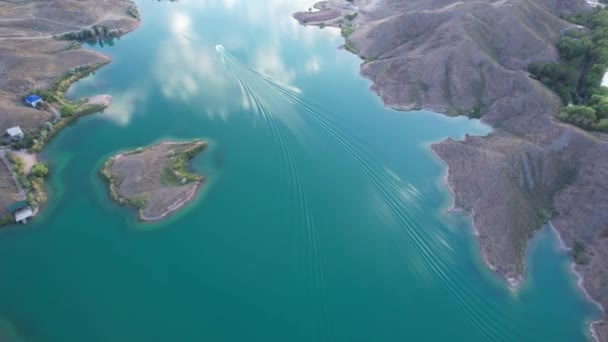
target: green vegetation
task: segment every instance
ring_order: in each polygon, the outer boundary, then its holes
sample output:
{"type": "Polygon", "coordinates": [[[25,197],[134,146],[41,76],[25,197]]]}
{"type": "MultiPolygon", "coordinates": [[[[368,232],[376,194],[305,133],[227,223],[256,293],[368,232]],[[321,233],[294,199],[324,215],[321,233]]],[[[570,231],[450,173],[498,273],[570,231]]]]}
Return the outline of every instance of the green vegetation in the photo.
{"type": "Polygon", "coordinates": [[[19,182],[26,193],[27,201],[32,207],[39,207],[47,202],[47,196],[45,190],[45,179],[49,173],[48,168],[45,164],[39,163],[35,164],[30,173],[26,175],[25,172],[25,166],[23,160],[19,157],[11,153],[7,153],[7,158],[11,165],[12,170],[17,176],[19,182]]]}
{"type": "Polygon", "coordinates": [[[25,167],[24,163],[22,159],[16,156],[11,153],[7,154],[7,158],[11,165],[12,170],[16,175],[19,182],[26,192],[32,186],[29,180],[25,174],[25,167]]]}
{"type": "MultiPolygon", "coordinates": [[[[447,113],[451,116],[466,116],[470,118],[476,119],[480,119],[484,116],[486,112],[486,108],[482,102],[481,98],[478,98],[476,103],[473,107],[468,110],[462,109],[452,109],[447,113]]],[[[451,92],[448,82],[443,82],[442,87],[443,91],[447,94],[450,94],[451,92]]],[[[427,93],[429,86],[423,83],[419,83],[420,90],[427,93]]],[[[416,94],[415,100],[420,103],[420,95],[416,94]]],[[[446,76],[450,72],[446,70],[446,76]]],[[[415,110],[420,110],[423,108],[418,108],[415,110]]]]}
{"type": "Polygon", "coordinates": [[[57,102],[62,105],[63,105],[69,102],[63,97],[72,84],[80,79],[87,77],[102,66],[109,62],[100,62],[98,63],[86,64],[69,70],[57,80],[53,82],[49,88],[45,90],[37,92],[46,102],[57,102]]]}
{"type": "Polygon", "coordinates": [[[593,107],[584,105],[575,105],[564,108],[560,113],[559,117],[561,120],[572,123],[578,126],[588,129],[603,130],[608,132],[608,118],[603,118],[598,120],[597,111],[593,107]]]}
{"type": "Polygon", "coordinates": [[[597,9],[592,13],[578,15],[568,19],[572,22],[585,28],[575,27],[565,32],[557,46],[560,56],[560,61],[556,63],[543,63],[532,65],[529,70],[532,75],[557,93],[566,107],[560,112],[559,117],[562,121],[568,122],[589,130],[595,130],[608,132],[608,88],[601,86],[601,81],[608,67],[608,9],[597,9]]]}
{"type": "Polygon", "coordinates": [[[65,50],[74,50],[78,49],[82,47],[82,42],[76,41],[71,41],[65,48],[65,50]]]}
{"type": "Polygon", "coordinates": [[[367,63],[373,62],[377,60],[379,58],[375,57],[362,56],[360,57],[364,60],[364,64],[367,63]]]}
{"type": "Polygon", "coordinates": [[[348,51],[355,54],[359,54],[354,44],[349,39],[349,37],[353,34],[355,29],[354,28],[352,24],[349,23],[341,27],[341,33],[345,40],[344,48],[348,51]]]}
{"type": "Polygon", "coordinates": [[[178,186],[182,185],[181,180],[177,176],[172,170],[170,167],[165,167],[162,171],[161,176],[161,180],[164,185],[173,186],[178,186]]]}
{"type": "Polygon", "coordinates": [[[115,182],[116,180],[114,176],[112,175],[111,170],[115,160],[116,159],[112,158],[105,163],[103,168],[99,171],[102,177],[109,185],[111,197],[118,201],[120,204],[134,207],[138,209],[143,209],[148,205],[149,199],[145,196],[141,196],[133,198],[128,198],[120,196],[116,188],[115,182]]]}
{"type": "Polygon", "coordinates": [[[126,14],[130,16],[135,19],[140,19],[140,15],[136,6],[131,6],[126,10],[126,14]]]}
{"type": "Polygon", "coordinates": [[[112,195],[116,198],[114,195],[113,182],[114,184],[114,178],[112,175],[111,171],[110,171],[114,163],[114,158],[111,158],[105,163],[103,167],[100,171],[100,174],[104,180],[110,184],[111,188],[112,195]]]}
{"type": "Polygon", "coordinates": [[[100,171],[102,178],[109,184],[109,188],[111,197],[123,205],[128,205],[133,206],[139,209],[144,208],[140,205],[147,203],[142,200],[140,197],[139,200],[135,200],[120,196],[118,193],[116,182],[119,180],[112,174],[111,170],[115,162],[115,158],[110,158],[104,165],[104,166],[100,171]]]}
{"type": "Polygon", "coordinates": [[[76,110],[75,105],[71,103],[66,103],[60,108],[60,112],[63,118],[64,117],[68,117],[73,116],[76,110]]]}
{"type": "Polygon", "coordinates": [[[149,199],[142,196],[143,197],[137,197],[132,199],[128,199],[126,204],[130,205],[138,209],[143,209],[148,205],[149,199]]]}
{"type": "MultiPolygon", "coordinates": [[[[13,149],[28,149],[33,153],[41,151],[47,142],[63,128],[83,115],[101,111],[106,108],[104,104],[94,103],[89,103],[88,100],[72,101],[65,99],[65,94],[73,83],[92,74],[99,68],[110,62],[104,61],[79,66],[71,69],[55,80],[47,89],[33,90],[23,97],[35,94],[40,95],[45,101],[37,107],[42,110],[51,110],[55,113],[55,108],[60,108],[59,113],[61,117],[43,124],[35,131],[25,132],[24,138],[19,141],[10,144],[13,149]]],[[[44,181],[49,172],[48,166],[44,164],[34,164],[31,174],[25,175],[22,159],[12,155],[9,159],[20,183],[26,193],[27,200],[33,207],[38,207],[47,202],[44,181]]],[[[77,49],[81,47],[83,41],[95,40],[101,44],[106,39],[110,40],[120,35],[120,30],[111,30],[106,26],[93,25],[90,29],[85,29],[79,32],[71,32],[60,37],[52,36],[56,38],[60,38],[70,40],[69,44],[66,44],[65,50],[77,49]]],[[[0,217],[0,222],[3,222],[4,217],[0,217]]],[[[134,7],[132,11],[138,11],[134,7]]]]}
{"type": "Polygon", "coordinates": [[[344,48],[348,51],[352,53],[357,54],[358,52],[355,46],[350,40],[346,40],[344,46],[344,48]]]}
{"type": "Polygon", "coordinates": [[[49,172],[48,167],[46,164],[42,163],[36,163],[33,167],[31,172],[34,177],[45,178],[48,176],[49,172]]]}
{"type": "Polygon", "coordinates": [[[346,24],[348,25],[344,25],[341,29],[341,33],[344,38],[348,39],[353,32],[354,34],[354,28],[352,24],[346,24]]]}
{"type": "Polygon", "coordinates": [[[12,147],[17,150],[29,148],[33,145],[37,137],[37,134],[32,132],[25,132],[24,137],[24,138],[18,141],[11,144],[12,147]]]}
{"type": "Polygon", "coordinates": [[[353,20],[357,17],[358,13],[356,12],[352,14],[345,15],[345,19],[348,21],[352,21],[353,20]]]}
{"type": "Polygon", "coordinates": [[[110,186],[111,193],[112,197],[118,200],[123,204],[124,199],[121,198],[116,191],[115,187],[115,183],[122,181],[113,175],[111,171],[115,161],[115,158],[111,158],[105,162],[103,168],[99,171],[102,177],[110,186]]]}
{"type": "Polygon", "coordinates": [[[579,264],[580,265],[585,265],[589,263],[590,262],[590,258],[585,249],[584,245],[580,242],[576,240],[573,243],[572,252],[575,263],[579,264]]]}
{"type": "Polygon", "coordinates": [[[178,186],[187,184],[193,182],[202,180],[201,176],[187,172],[187,166],[189,161],[206,148],[206,144],[201,141],[197,141],[189,147],[181,151],[176,152],[174,149],[173,154],[170,158],[170,165],[164,168],[161,175],[161,180],[163,184],[171,186],[178,186]]]}
{"type": "Polygon", "coordinates": [[[65,34],[61,36],[61,39],[69,40],[79,42],[86,42],[101,41],[111,39],[117,37],[120,33],[116,31],[112,31],[106,26],[99,26],[95,25],[90,28],[75,32],[70,32],[65,34]]]}
{"type": "MultiPolygon", "coordinates": [[[[188,172],[188,162],[208,146],[200,139],[185,143],[169,143],[161,148],[163,152],[155,151],[156,146],[149,149],[140,148],[122,153],[109,159],[100,171],[100,175],[108,183],[111,197],[119,203],[139,209],[141,218],[145,220],[143,212],[149,209],[151,199],[158,198],[158,191],[163,191],[168,187],[179,187],[196,182],[202,181],[205,177],[188,172]],[[126,175],[120,166],[116,169],[118,159],[143,153],[150,151],[152,155],[140,157],[146,162],[150,162],[152,169],[139,170],[139,175],[126,175]],[[121,184],[130,177],[143,177],[151,182],[152,188],[135,186],[138,192],[129,191],[132,195],[124,195],[121,191],[121,184]]],[[[191,189],[185,187],[185,191],[191,189]]]]}
{"type": "Polygon", "coordinates": [[[539,228],[543,225],[548,223],[554,215],[554,210],[551,208],[540,208],[537,213],[537,217],[538,227],[539,228]]]}
{"type": "Polygon", "coordinates": [[[84,65],[69,70],[61,77],[52,83],[48,89],[33,92],[40,95],[48,105],[60,107],[61,117],[53,122],[48,122],[44,125],[36,132],[27,132],[23,140],[14,144],[14,148],[27,148],[34,152],[39,152],[51,138],[55,136],[60,130],[78,118],[84,115],[101,111],[105,107],[95,104],[89,104],[86,100],[80,101],[70,101],[65,98],[65,94],[71,85],[77,81],[94,73],[93,72],[109,62],[102,62],[84,65]]]}
{"type": "Polygon", "coordinates": [[[469,117],[472,118],[479,119],[483,116],[484,112],[484,108],[481,103],[478,103],[468,114],[469,117]]]}

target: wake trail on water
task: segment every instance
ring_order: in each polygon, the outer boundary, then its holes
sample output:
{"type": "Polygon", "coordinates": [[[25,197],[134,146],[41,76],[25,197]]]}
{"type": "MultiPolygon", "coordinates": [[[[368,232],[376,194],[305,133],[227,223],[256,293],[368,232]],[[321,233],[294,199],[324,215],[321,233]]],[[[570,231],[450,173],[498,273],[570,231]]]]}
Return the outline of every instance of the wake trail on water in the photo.
{"type": "MultiPolygon", "coordinates": [[[[405,237],[414,248],[408,251],[408,266],[419,279],[428,279],[434,276],[440,281],[452,301],[465,313],[468,320],[485,339],[495,341],[507,341],[522,333],[510,320],[489,320],[488,316],[497,315],[509,317],[499,306],[477,296],[468,284],[466,277],[455,276],[453,252],[439,234],[437,229],[419,229],[424,213],[418,202],[422,197],[415,187],[405,182],[392,171],[373,158],[373,154],[355,134],[346,131],[328,115],[304,99],[300,91],[276,81],[241,62],[218,44],[216,49],[227,69],[236,79],[245,101],[249,102],[254,112],[260,115],[269,126],[287,164],[298,204],[298,217],[302,218],[311,252],[312,275],[323,299],[327,297],[321,253],[317,233],[306,190],[293,153],[282,134],[273,112],[267,104],[267,100],[279,95],[283,100],[296,107],[306,121],[320,129],[355,165],[368,181],[371,191],[371,197],[388,228],[405,237]]],[[[325,326],[326,332],[333,330],[330,326],[325,326]]]]}
{"type": "Polygon", "coordinates": [[[319,243],[314,218],[311,213],[310,204],[301,175],[292,151],[282,134],[264,97],[249,84],[251,83],[233,69],[224,57],[223,46],[219,45],[215,48],[222,57],[222,61],[228,70],[235,78],[246,103],[246,107],[250,107],[253,112],[260,115],[263,120],[269,124],[275,142],[279,145],[282,157],[286,161],[291,183],[295,188],[296,202],[297,223],[303,224],[305,232],[305,239],[311,253],[305,256],[306,260],[304,264],[313,283],[312,289],[319,292],[320,300],[314,302],[322,306],[317,309],[323,318],[320,328],[322,336],[326,337],[328,341],[335,341],[333,329],[326,306],[327,298],[323,265],[321,261],[319,243]]]}

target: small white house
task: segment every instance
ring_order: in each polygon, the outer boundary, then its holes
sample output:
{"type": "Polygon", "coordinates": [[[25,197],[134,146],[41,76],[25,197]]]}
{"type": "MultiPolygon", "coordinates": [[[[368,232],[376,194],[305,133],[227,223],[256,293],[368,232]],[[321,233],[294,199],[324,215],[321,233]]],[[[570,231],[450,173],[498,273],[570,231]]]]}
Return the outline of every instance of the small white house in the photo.
{"type": "Polygon", "coordinates": [[[17,127],[14,127],[7,129],[7,133],[13,141],[18,141],[22,139],[23,139],[24,135],[23,131],[21,130],[19,126],[15,126],[17,127]]]}
{"type": "Polygon", "coordinates": [[[27,219],[32,217],[33,215],[33,211],[31,207],[28,206],[26,207],[18,210],[13,213],[15,218],[16,223],[21,223],[25,224],[27,223],[27,219]]]}

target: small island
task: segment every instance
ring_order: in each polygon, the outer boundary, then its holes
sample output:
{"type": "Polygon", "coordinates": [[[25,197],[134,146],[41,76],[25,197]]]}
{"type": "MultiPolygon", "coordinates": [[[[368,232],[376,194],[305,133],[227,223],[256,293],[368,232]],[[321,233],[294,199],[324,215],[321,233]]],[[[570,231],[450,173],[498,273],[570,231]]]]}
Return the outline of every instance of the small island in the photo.
{"type": "Polygon", "coordinates": [[[110,158],[100,172],[109,185],[112,198],[121,204],[136,207],[139,211],[139,218],[143,221],[159,221],[179,209],[192,200],[200,188],[204,180],[203,176],[188,172],[189,162],[207,147],[207,143],[199,139],[188,142],[163,142],[153,146],[120,153],[110,158]]]}

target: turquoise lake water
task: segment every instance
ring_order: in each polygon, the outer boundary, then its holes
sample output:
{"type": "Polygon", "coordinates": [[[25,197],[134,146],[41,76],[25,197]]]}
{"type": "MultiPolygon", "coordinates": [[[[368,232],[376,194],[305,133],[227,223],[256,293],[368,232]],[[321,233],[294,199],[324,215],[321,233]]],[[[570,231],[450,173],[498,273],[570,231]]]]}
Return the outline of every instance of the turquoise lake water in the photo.
{"type": "Polygon", "coordinates": [[[422,112],[403,113],[386,109],[359,73],[359,58],[336,47],[343,43],[337,30],[299,27],[289,14],[312,5],[309,0],[225,1],[185,1],[173,2],[139,1],[143,26],[111,45],[93,47],[113,57],[114,62],[76,85],[69,96],[78,97],[107,92],[115,98],[111,109],[88,117],[63,131],[42,154],[51,165],[50,204],[30,226],[4,229],[0,234],[0,316],[11,322],[26,341],[584,341],[589,339],[585,324],[598,315],[595,307],[584,299],[568,269],[569,259],[550,230],[543,230],[532,243],[525,282],[515,294],[482,263],[468,218],[445,212],[451,198],[442,182],[446,168],[430,153],[429,144],[449,136],[460,139],[466,134],[485,134],[490,130],[477,121],[422,112]],[[194,160],[194,169],[209,178],[205,188],[192,204],[162,223],[138,223],[134,212],[111,201],[97,172],[106,158],[118,152],[164,140],[206,138],[211,147],[194,160]]]}

